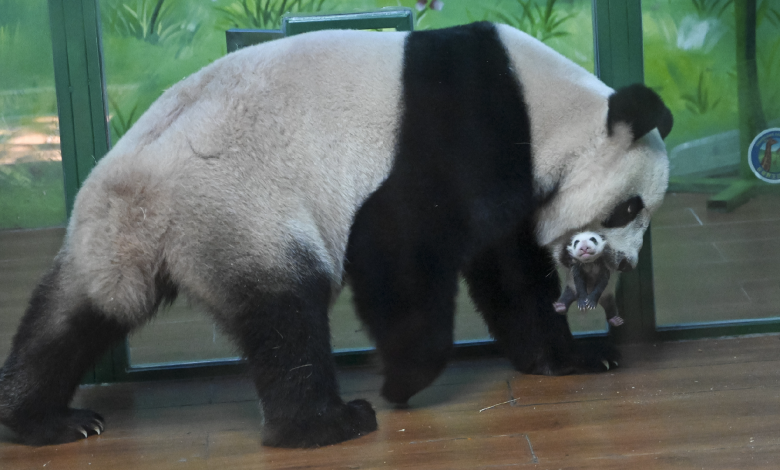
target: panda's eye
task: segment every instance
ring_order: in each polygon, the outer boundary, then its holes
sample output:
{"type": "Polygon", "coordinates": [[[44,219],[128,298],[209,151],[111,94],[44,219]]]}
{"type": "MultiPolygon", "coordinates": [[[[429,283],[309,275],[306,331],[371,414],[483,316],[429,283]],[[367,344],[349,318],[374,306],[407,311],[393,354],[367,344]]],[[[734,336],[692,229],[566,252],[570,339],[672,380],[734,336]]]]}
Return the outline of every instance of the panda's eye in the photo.
{"type": "Polygon", "coordinates": [[[580,241],[581,240],[575,240],[572,245],[573,248],[576,248],[580,241]]]}
{"type": "Polygon", "coordinates": [[[598,245],[597,239],[594,237],[592,237],[591,236],[590,241],[594,243],[594,245],[598,245]]]}
{"type": "Polygon", "coordinates": [[[639,196],[635,196],[617,205],[608,218],[604,221],[602,225],[607,228],[624,227],[636,218],[640,211],[645,207],[642,198],[639,196]]]}

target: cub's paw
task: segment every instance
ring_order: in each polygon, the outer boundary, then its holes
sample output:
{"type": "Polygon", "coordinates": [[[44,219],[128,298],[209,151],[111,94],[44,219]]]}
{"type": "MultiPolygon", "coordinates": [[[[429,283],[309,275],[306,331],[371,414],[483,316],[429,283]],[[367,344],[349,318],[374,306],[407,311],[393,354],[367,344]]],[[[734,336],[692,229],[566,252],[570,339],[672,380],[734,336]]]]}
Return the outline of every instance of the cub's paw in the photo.
{"type": "Polygon", "coordinates": [[[376,430],[377,424],[375,412],[369,402],[360,399],[345,403],[340,403],[307,417],[298,417],[291,419],[276,418],[266,422],[263,432],[263,444],[272,447],[303,448],[317,447],[334,444],[362,436],[376,430]]]}
{"type": "Polygon", "coordinates": [[[589,310],[595,310],[598,305],[598,298],[588,297],[586,300],[586,308],[589,310]]]}
{"type": "Polygon", "coordinates": [[[589,309],[589,303],[588,299],[581,299],[577,301],[577,303],[578,309],[581,311],[585,311],[589,309]]]}
{"type": "Polygon", "coordinates": [[[45,416],[42,420],[35,422],[30,421],[24,422],[23,419],[17,420],[18,426],[11,427],[17,431],[21,443],[37,446],[67,443],[87,438],[92,435],[100,435],[104,430],[104,419],[98,414],[90,410],[82,409],[69,409],[63,413],[52,413],[45,416]]]}

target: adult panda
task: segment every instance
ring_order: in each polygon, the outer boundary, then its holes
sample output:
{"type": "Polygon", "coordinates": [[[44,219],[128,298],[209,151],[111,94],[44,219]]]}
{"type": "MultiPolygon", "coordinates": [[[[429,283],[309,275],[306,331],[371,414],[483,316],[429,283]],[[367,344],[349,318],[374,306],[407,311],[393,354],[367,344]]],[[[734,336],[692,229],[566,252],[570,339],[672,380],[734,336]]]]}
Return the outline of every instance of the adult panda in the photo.
{"type": "Polygon", "coordinates": [[[603,370],[615,353],[576,347],[565,319],[552,310],[560,291],[549,249],[576,231],[599,229],[609,240],[615,254],[609,261],[614,269],[634,266],[651,212],[660,205],[668,180],[668,162],[662,138],[671,130],[671,115],[656,94],[639,84],[616,92],[548,47],[512,27],[481,23],[447,29],[406,34],[338,31],[312,33],[248,48],[224,57],[167,90],[94,169],[78,195],[62,250],[34,292],[0,376],[0,420],[28,444],[50,444],[76,440],[103,431],[103,419],[92,411],[67,408],[83,372],[113,344],[150,319],[161,304],[182,293],[205,306],[222,328],[236,340],[247,360],[264,410],[264,444],[301,447],[335,443],[376,430],[376,416],[368,401],[342,402],[331,359],[327,311],[342,286],[345,270],[354,289],[357,310],[370,329],[385,367],[384,397],[400,404],[435,380],[451,353],[454,300],[459,272],[465,276],[471,294],[493,333],[519,371],[548,374],[603,370]]]}

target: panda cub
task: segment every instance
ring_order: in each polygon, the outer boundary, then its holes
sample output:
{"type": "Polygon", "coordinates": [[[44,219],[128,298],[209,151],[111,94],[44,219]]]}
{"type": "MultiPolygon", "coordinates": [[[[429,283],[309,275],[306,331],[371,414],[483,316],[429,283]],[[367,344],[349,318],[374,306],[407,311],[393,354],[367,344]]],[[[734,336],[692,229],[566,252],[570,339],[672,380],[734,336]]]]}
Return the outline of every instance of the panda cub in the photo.
{"type": "Polygon", "coordinates": [[[553,304],[556,312],[565,314],[572,302],[576,299],[580,311],[595,309],[599,302],[605,310],[608,322],[615,327],[622,325],[625,321],[619,316],[616,306],[614,293],[616,276],[611,276],[610,270],[602,256],[607,248],[607,243],[603,236],[594,232],[581,232],[574,235],[561,253],[560,262],[569,269],[564,290],[557,302],[553,304]],[[610,278],[615,279],[610,284],[610,278]]]}

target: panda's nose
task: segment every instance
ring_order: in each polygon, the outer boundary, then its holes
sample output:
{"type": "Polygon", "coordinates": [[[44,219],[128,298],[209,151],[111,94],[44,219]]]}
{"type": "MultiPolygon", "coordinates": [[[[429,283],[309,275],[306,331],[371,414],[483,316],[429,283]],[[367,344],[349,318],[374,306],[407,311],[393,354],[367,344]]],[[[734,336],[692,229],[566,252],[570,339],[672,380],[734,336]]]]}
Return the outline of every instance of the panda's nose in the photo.
{"type": "Polygon", "coordinates": [[[627,272],[632,270],[633,269],[632,265],[628,261],[626,258],[622,259],[618,266],[618,270],[622,272],[627,272]]]}

